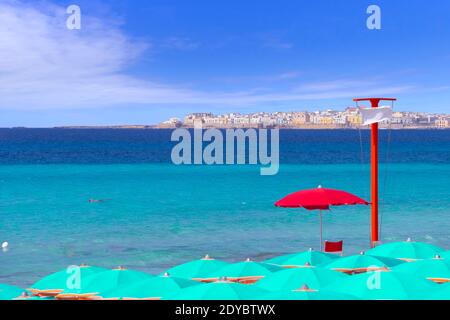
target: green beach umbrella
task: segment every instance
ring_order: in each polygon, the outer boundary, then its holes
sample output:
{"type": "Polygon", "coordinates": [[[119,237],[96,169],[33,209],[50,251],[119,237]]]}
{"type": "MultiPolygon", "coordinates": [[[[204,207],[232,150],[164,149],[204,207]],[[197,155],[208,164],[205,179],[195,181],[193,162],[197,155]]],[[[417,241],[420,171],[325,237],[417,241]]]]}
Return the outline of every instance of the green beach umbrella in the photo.
{"type": "Polygon", "coordinates": [[[349,277],[349,276],[338,272],[319,268],[314,267],[310,268],[298,268],[288,269],[274,273],[258,281],[255,285],[265,290],[272,291],[289,291],[298,289],[306,285],[311,289],[318,290],[338,280],[349,277]]]}
{"type": "Polygon", "coordinates": [[[421,260],[402,264],[393,268],[394,271],[398,272],[402,272],[410,274],[437,282],[450,282],[450,260],[435,258],[433,259],[421,260]]]}
{"type": "Polygon", "coordinates": [[[230,280],[244,280],[246,279],[253,282],[263,277],[270,275],[274,272],[276,272],[284,269],[274,265],[263,263],[254,262],[249,259],[245,260],[247,261],[235,263],[226,266],[212,273],[207,276],[208,279],[218,279],[224,277],[228,278],[230,280]]]}
{"type": "Polygon", "coordinates": [[[160,299],[172,294],[176,293],[182,289],[195,285],[200,285],[199,282],[192,281],[184,278],[173,277],[167,274],[154,277],[133,285],[111,291],[102,295],[103,298],[133,299],[160,299]]]}
{"type": "Polygon", "coordinates": [[[408,241],[402,242],[386,243],[369,250],[365,253],[368,255],[373,255],[378,256],[389,257],[398,259],[407,260],[430,259],[438,255],[444,251],[443,249],[431,244],[419,242],[415,242],[410,239],[406,240],[408,241]]]}
{"type": "Polygon", "coordinates": [[[428,296],[431,292],[435,292],[438,285],[424,279],[403,273],[398,273],[391,271],[376,271],[350,276],[342,280],[336,281],[324,289],[353,295],[361,299],[370,300],[408,300],[423,299],[428,296]]]}
{"type": "Polygon", "coordinates": [[[439,288],[437,288],[436,292],[433,293],[429,296],[428,296],[427,300],[450,300],[450,283],[445,284],[439,285],[439,288]]]}
{"type": "Polygon", "coordinates": [[[450,251],[447,251],[443,252],[438,255],[442,256],[440,257],[446,260],[450,260],[450,251]]]}
{"type": "Polygon", "coordinates": [[[25,291],[25,290],[18,287],[8,285],[4,284],[0,284],[0,300],[13,300],[21,296],[25,291]]]}
{"type": "Polygon", "coordinates": [[[183,289],[176,294],[167,297],[165,300],[253,300],[265,293],[265,291],[252,285],[247,285],[231,282],[223,281],[214,282],[205,284],[201,284],[183,289]]]}
{"type": "Polygon", "coordinates": [[[272,292],[263,294],[255,300],[360,300],[355,296],[343,293],[330,291],[323,291],[293,290],[294,291],[282,292],[272,292]]]}
{"type": "Polygon", "coordinates": [[[91,276],[101,272],[107,271],[107,269],[96,267],[82,265],[80,266],[71,266],[67,268],[57,272],[49,275],[38,281],[32,285],[30,290],[36,294],[40,291],[47,291],[51,296],[51,291],[55,291],[56,294],[57,292],[71,290],[83,285],[84,281],[91,276]]]}
{"type": "Polygon", "coordinates": [[[389,268],[404,263],[397,259],[390,258],[386,257],[376,256],[367,255],[362,252],[362,253],[358,255],[354,255],[340,258],[322,266],[324,268],[337,271],[348,273],[357,273],[364,272],[380,268],[389,268]]]}
{"type": "Polygon", "coordinates": [[[167,273],[174,277],[178,277],[190,279],[199,279],[207,277],[207,275],[224,267],[225,266],[229,265],[229,263],[223,261],[217,260],[210,258],[207,254],[204,258],[179,265],[167,270],[167,273]]]}
{"type": "Polygon", "coordinates": [[[264,261],[265,263],[272,264],[284,267],[291,267],[312,266],[316,266],[327,263],[339,258],[339,256],[327,253],[316,251],[310,250],[303,252],[290,254],[277,257],[264,261]]]}
{"type": "Polygon", "coordinates": [[[119,268],[94,274],[86,278],[79,289],[70,290],[70,289],[64,291],[64,294],[93,294],[100,295],[107,292],[139,283],[152,278],[153,276],[139,271],[129,270],[119,267],[119,268]]]}

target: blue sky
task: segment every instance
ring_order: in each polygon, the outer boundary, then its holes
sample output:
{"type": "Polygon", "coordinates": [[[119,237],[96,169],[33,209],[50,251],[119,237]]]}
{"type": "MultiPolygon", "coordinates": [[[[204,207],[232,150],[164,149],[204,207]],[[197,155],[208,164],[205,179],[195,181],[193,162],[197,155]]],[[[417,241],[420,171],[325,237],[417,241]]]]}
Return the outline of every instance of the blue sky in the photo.
{"type": "Polygon", "coordinates": [[[450,106],[450,2],[445,0],[427,1],[422,0],[370,1],[358,0],[336,1],[328,0],[306,1],[209,1],[205,0],[187,1],[119,1],[82,0],[60,1],[30,1],[0,0],[0,62],[0,126],[29,126],[34,127],[64,125],[125,124],[152,124],[173,116],[181,117],[190,112],[209,111],[218,113],[235,112],[342,109],[351,104],[351,98],[365,95],[399,97],[396,109],[403,110],[449,113],[450,106]],[[68,30],[65,26],[67,16],[65,9],[72,4],[78,4],[82,11],[82,30],[68,30]],[[381,7],[381,30],[369,30],[366,26],[367,6],[375,4],[381,7]]]}

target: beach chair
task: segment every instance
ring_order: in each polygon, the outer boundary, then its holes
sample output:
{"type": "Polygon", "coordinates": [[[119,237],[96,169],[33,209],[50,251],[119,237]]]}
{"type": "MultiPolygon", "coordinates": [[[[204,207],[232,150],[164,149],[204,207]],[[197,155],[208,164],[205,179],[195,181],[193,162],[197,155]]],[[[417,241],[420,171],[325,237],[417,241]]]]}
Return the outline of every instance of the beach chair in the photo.
{"type": "Polygon", "coordinates": [[[342,256],[343,254],[343,241],[341,240],[342,241],[333,242],[329,241],[325,241],[325,246],[324,251],[327,253],[333,253],[338,254],[342,256]]]}

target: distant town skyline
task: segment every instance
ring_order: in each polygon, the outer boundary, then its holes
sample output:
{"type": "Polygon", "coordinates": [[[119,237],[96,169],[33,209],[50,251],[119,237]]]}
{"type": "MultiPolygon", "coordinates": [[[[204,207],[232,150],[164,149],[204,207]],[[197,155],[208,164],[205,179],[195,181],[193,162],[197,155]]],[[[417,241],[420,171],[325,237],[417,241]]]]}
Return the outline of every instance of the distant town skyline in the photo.
{"type": "MultiPolygon", "coordinates": [[[[364,128],[362,115],[358,107],[351,106],[343,110],[339,110],[293,111],[260,112],[248,113],[230,112],[222,114],[215,114],[211,112],[198,112],[190,113],[182,117],[171,117],[159,123],[151,123],[142,121],[138,123],[121,123],[102,125],[85,125],[79,124],[60,126],[53,126],[57,128],[126,128],[132,129],[153,128],[167,129],[180,127],[191,128],[270,128],[274,127],[283,128],[315,129],[364,128]]],[[[443,129],[450,129],[450,114],[446,113],[406,112],[397,110],[392,112],[392,119],[380,122],[380,128],[405,129],[411,128],[418,129],[436,128],[443,129]]]]}
{"type": "Polygon", "coordinates": [[[351,104],[351,98],[365,96],[386,96],[399,98],[396,109],[417,112],[443,113],[450,109],[450,40],[450,1],[440,1],[430,5],[424,1],[395,1],[379,0],[375,3],[358,0],[339,1],[327,0],[309,1],[287,0],[280,2],[211,1],[201,0],[192,3],[180,0],[167,2],[154,1],[80,0],[70,2],[59,0],[34,1],[28,0],[5,0],[0,2],[0,127],[45,127],[69,125],[100,125],[142,123],[159,123],[173,116],[182,117],[189,112],[204,111],[220,114],[231,112],[243,113],[325,109],[332,108],[341,110],[351,104]],[[380,30],[367,28],[368,7],[375,4],[380,8],[380,30]],[[68,23],[75,11],[69,4],[79,7],[80,23],[69,29],[68,23]]]}
{"type": "MultiPolygon", "coordinates": [[[[260,112],[247,114],[235,113],[220,114],[206,113],[194,113],[186,115],[183,119],[174,117],[162,122],[156,126],[160,128],[190,127],[236,128],[249,128],[253,127],[258,128],[272,127],[289,128],[357,128],[363,126],[363,119],[358,107],[349,107],[342,111],[332,110],[310,112],[306,111],[274,112],[260,112]]],[[[422,112],[405,112],[395,111],[389,121],[384,121],[380,123],[381,127],[398,129],[405,128],[450,128],[450,114],[434,114],[422,112]]]]}

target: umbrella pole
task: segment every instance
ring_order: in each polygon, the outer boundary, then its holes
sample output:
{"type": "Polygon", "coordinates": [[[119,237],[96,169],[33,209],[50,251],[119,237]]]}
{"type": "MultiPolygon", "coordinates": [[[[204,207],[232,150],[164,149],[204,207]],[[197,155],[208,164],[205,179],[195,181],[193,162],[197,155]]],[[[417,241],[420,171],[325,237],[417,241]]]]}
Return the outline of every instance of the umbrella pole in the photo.
{"type": "Polygon", "coordinates": [[[321,253],[323,249],[323,229],[322,214],[322,210],[320,210],[320,249],[321,253]]]}

